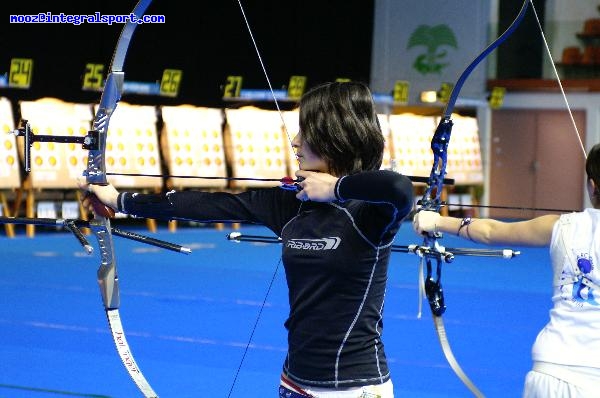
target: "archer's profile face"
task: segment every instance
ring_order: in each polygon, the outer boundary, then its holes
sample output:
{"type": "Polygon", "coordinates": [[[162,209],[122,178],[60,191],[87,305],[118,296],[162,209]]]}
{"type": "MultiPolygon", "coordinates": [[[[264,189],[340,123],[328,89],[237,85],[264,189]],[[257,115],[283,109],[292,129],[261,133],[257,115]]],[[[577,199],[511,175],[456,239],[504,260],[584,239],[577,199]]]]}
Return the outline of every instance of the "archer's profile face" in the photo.
{"type": "Polygon", "coordinates": [[[298,133],[292,141],[292,146],[296,154],[300,169],[303,170],[321,172],[329,172],[328,167],[325,161],[319,156],[313,152],[309,145],[302,140],[301,133],[298,133]]]}

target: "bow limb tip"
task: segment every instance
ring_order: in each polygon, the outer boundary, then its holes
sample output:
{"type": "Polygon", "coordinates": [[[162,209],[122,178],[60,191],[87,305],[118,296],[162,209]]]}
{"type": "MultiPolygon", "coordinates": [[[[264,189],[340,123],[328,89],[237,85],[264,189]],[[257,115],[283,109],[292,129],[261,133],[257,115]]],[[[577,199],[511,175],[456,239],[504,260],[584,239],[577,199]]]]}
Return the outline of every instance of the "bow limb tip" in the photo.
{"type": "Polygon", "coordinates": [[[226,237],[228,240],[233,241],[237,243],[240,243],[241,232],[233,232],[228,234],[227,233],[226,237]]]}

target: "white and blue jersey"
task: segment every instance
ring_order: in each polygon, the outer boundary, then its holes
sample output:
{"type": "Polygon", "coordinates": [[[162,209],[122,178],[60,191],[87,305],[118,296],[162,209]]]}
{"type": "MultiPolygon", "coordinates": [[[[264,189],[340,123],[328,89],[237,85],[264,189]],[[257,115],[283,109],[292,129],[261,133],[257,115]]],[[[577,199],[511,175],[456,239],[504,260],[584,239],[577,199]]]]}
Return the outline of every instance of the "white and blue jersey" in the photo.
{"type": "Polygon", "coordinates": [[[532,354],[533,360],[557,364],[600,368],[600,209],[587,209],[581,212],[562,215],[555,224],[550,247],[554,277],[553,298],[553,307],[550,311],[550,321],[539,334],[533,347],[532,354]]]}

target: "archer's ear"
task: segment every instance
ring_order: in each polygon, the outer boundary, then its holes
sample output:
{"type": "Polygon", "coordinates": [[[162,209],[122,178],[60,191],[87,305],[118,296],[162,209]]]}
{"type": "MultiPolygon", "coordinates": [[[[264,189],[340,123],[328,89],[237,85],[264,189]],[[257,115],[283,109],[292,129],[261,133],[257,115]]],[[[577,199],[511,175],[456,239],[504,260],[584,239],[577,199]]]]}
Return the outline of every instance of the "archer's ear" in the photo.
{"type": "Polygon", "coordinates": [[[588,182],[589,190],[594,196],[598,196],[600,193],[598,185],[597,186],[595,182],[592,178],[588,178],[588,182]]]}
{"type": "Polygon", "coordinates": [[[592,178],[588,178],[587,181],[587,191],[589,199],[591,202],[593,207],[597,209],[600,202],[600,188],[592,178]]]}

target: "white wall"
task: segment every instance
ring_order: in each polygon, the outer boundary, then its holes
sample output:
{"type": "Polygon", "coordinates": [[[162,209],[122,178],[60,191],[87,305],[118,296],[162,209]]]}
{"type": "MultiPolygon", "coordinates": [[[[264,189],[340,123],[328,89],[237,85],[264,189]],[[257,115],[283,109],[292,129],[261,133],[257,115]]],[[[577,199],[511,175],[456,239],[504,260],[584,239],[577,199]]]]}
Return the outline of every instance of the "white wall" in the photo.
{"type": "MultiPolygon", "coordinates": [[[[500,0],[455,0],[451,1],[435,0],[376,0],[371,71],[371,88],[378,93],[390,93],[396,80],[406,80],[410,82],[410,105],[420,105],[419,92],[426,90],[438,90],[442,82],[455,82],[468,64],[491,42],[498,36],[498,4],[500,0]],[[413,63],[418,55],[423,53],[423,48],[407,48],[410,36],[419,25],[432,25],[445,24],[452,29],[458,42],[458,49],[447,46],[439,49],[447,51],[447,55],[444,60],[449,65],[439,74],[422,75],[413,68],[413,63]]],[[[560,62],[564,47],[579,46],[583,51],[584,43],[577,37],[577,33],[582,33],[585,21],[592,18],[600,18],[599,0],[533,0],[533,7],[546,1],[544,21],[542,21],[543,31],[551,56],[544,48],[543,78],[554,78],[553,62],[560,62]]],[[[472,73],[461,93],[462,97],[485,98],[486,93],[485,86],[486,79],[495,77],[495,63],[496,55],[494,50],[472,73]]],[[[531,13],[531,3],[527,12],[531,13]]]]}
{"type": "MultiPolygon", "coordinates": [[[[468,64],[492,41],[498,36],[498,2],[503,0],[455,0],[451,1],[435,0],[376,0],[372,62],[371,87],[375,93],[389,93],[396,80],[408,80],[411,92],[409,105],[420,105],[419,92],[426,90],[438,90],[442,82],[455,82],[468,64]],[[446,47],[448,67],[439,75],[421,75],[412,67],[415,57],[424,50],[420,48],[407,49],[408,40],[412,32],[421,24],[429,25],[446,24],[454,31],[459,48],[446,47]]],[[[543,33],[551,53],[552,62],[544,49],[543,79],[557,79],[551,64],[560,60],[565,46],[584,46],[575,34],[583,32],[585,20],[592,18],[600,18],[599,0],[533,0],[534,7],[542,1],[546,1],[545,16],[543,23],[543,33]]],[[[482,100],[476,107],[479,127],[484,176],[489,176],[491,110],[485,106],[487,79],[495,77],[495,50],[472,73],[460,94],[462,98],[482,100]]],[[[583,146],[586,151],[600,141],[600,93],[567,93],[568,104],[573,109],[586,110],[586,136],[583,146]]],[[[565,110],[567,106],[561,93],[555,91],[530,93],[508,92],[504,100],[503,109],[548,109],[565,110]]],[[[581,146],[574,129],[566,134],[573,135],[573,145],[581,146]]]]}
{"type": "MultiPolygon", "coordinates": [[[[597,0],[546,0],[546,14],[544,30],[554,62],[559,62],[562,56],[562,52],[565,47],[574,46],[579,46],[583,52],[584,46],[582,41],[577,38],[577,33],[582,33],[584,29],[584,24],[587,19],[600,18],[600,13],[598,9],[600,2],[597,0]]],[[[544,64],[544,77],[551,78],[555,75],[547,55],[544,64]]]]}
{"type": "MultiPolygon", "coordinates": [[[[443,82],[456,82],[463,70],[488,44],[489,1],[457,0],[450,1],[432,0],[376,0],[370,85],[375,93],[390,93],[396,80],[405,80],[410,82],[410,97],[409,104],[420,104],[419,93],[426,90],[438,91],[443,82]],[[446,51],[446,55],[439,61],[448,65],[438,74],[420,74],[413,66],[415,59],[426,51],[424,47],[407,48],[411,34],[421,25],[436,26],[444,23],[453,31],[458,44],[457,48],[442,46],[438,48],[439,52],[446,51]]],[[[486,77],[486,59],[474,70],[465,84],[461,94],[467,97],[484,97],[486,77]]]]}

